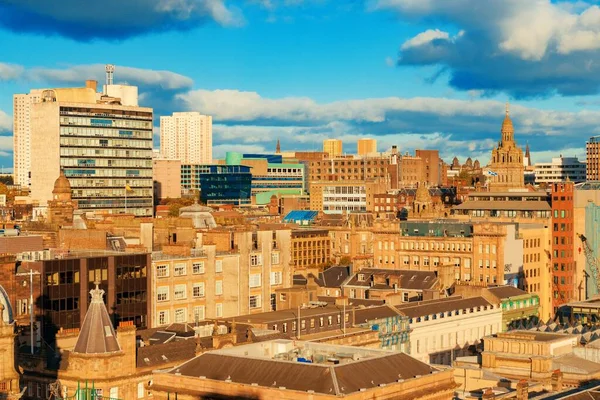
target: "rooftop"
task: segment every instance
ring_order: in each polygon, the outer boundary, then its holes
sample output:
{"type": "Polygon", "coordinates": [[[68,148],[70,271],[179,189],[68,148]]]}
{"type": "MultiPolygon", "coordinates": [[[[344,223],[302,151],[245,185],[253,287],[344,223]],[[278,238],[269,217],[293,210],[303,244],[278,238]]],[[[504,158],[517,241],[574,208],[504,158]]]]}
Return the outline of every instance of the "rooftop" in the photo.
{"type": "Polygon", "coordinates": [[[422,301],[396,306],[399,311],[410,318],[416,318],[429,315],[482,307],[490,307],[493,305],[481,297],[464,298],[461,296],[454,296],[443,299],[441,299],[422,301]]]}
{"type": "Polygon", "coordinates": [[[438,370],[403,353],[380,350],[281,339],[207,352],[169,371],[168,373],[193,377],[267,387],[276,387],[305,392],[310,391],[330,395],[345,395],[379,386],[434,373],[438,370]]]}

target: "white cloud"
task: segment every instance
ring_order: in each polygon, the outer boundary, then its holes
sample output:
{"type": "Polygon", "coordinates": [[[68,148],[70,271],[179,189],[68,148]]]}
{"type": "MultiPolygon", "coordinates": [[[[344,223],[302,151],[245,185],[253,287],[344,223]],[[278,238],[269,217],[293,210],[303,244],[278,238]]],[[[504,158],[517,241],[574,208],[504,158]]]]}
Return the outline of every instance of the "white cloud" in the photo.
{"type": "Polygon", "coordinates": [[[11,136],[0,136],[0,152],[12,152],[13,148],[13,137],[11,136]]]}
{"type": "Polygon", "coordinates": [[[401,47],[402,51],[403,50],[413,47],[417,47],[429,43],[434,40],[439,39],[445,40],[449,40],[450,37],[448,32],[441,31],[438,29],[429,29],[425,31],[404,42],[401,47]]]}
{"type": "Polygon", "coordinates": [[[0,62],[0,80],[14,80],[19,78],[22,74],[24,69],[20,65],[5,63],[0,62]]]}
{"type": "MultiPolygon", "coordinates": [[[[171,90],[176,89],[189,88],[193,85],[193,80],[186,76],[169,71],[137,68],[117,65],[115,71],[115,83],[123,82],[140,85],[158,87],[171,90]]],[[[38,67],[29,69],[25,71],[25,76],[32,80],[50,82],[73,83],[81,84],[87,79],[95,79],[100,82],[104,82],[105,74],[105,66],[101,64],[89,64],[87,65],[76,65],[65,68],[44,68],[38,67]]]]}
{"type": "Polygon", "coordinates": [[[12,131],[12,117],[5,113],[4,111],[0,110],[0,132],[7,132],[12,131]]]}

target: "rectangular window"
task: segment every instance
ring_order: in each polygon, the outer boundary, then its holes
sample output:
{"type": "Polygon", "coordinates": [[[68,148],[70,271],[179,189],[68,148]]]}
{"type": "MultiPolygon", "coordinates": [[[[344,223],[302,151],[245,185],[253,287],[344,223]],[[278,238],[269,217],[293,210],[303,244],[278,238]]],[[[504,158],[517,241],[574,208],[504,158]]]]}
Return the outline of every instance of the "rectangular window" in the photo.
{"type": "Polygon", "coordinates": [[[221,280],[217,280],[215,283],[215,294],[218,295],[222,295],[223,293],[223,281],[221,280]]]}
{"type": "Polygon", "coordinates": [[[159,311],[158,316],[158,324],[161,325],[165,325],[169,323],[169,316],[168,311],[159,311]]]}
{"type": "Polygon", "coordinates": [[[197,298],[206,296],[205,295],[205,290],[204,283],[202,282],[198,283],[194,283],[193,286],[193,297],[197,298]]]}
{"type": "Polygon", "coordinates": [[[194,321],[201,321],[205,319],[205,306],[195,306],[193,310],[194,312],[194,321]]]}
{"type": "Polygon", "coordinates": [[[221,303],[217,303],[216,306],[216,317],[222,317],[223,315],[223,304],[221,303]]]}
{"type": "Polygon", "coordinates": [[[278,265],[280,262],[280,253],[278,252],[273,252],[271,255],[271,264],[274,265],[278,265]]]}
{"type": "Polygon", "coordinates": [[[259,295],[251,295],[249,299],[249,306],[251,309],[254,308],[260,308],[261,306],[261,296],[259,295]]]}
{"type": "Polygon", "coordinates": [[[164,301],[168,301],[169,297],[169,287],[165,286],[160,286],[162,287],[158,287],[157,292],[157,301],[161,302],[164,301]]]}
{"type": "Polygon", "coordinates": [[[186,322],[186,310],[185,308],[175,309],[175,323],[181,323],[186,322]]]}
{"type": "Polygon", "coordinates": [[[215,272],[219,273],[223,271],[222,260],[216,260],[215,263],[215,272]]]}
{"type": "Polygon", "coordinates": [[[168,277],[169,275],[169,269],[168,265],[158,265],[157,268],[157,277],[168,277]]]}
{"type": "Polygon", "coordinates": [[[253,266],[261,266],[262,264],[262,254],[251,254],[250,259],[250,265],[253,266]]]}
{"type": "Polygon", "coordinates": [[[174,299],[177,300],[185,299],[187,296],[186,291],[187,285],[183,284],[181,285],[176,285],[174,291],[174,299]]]}
{"type": "Polygon", "coordinates": [[[252,288],[260,287],[262,282],[261,275],[262,274],[258,273],[256,274],[250,274],[249,283],[249,287],[252,288]]]}
{"type": "Polygon", "coordinates": [[[137,388],[137,398],[139,399],[144,398],[145,391],[144,384],[143,382],[139,382],[137,388]]]}
{"type": "Polygon", "coordinates": [[[186,264],[179,263],[181,264],[176,264],[174,267],[174,276],[183,276],[187,275],[186,270],[186,264]]]}
{"type": "Polygon", "coordinates": [[[197,263],[193,263],[193,274],[202,274],[205,272],[204,267],[204,262],[195,262],[197,263]]]}
{"type": "Polygon", "coordinates": [[[271,285],[280,285],[282,282],[282,272],[277,271],[275,272],[271,272],[271,285]]]}

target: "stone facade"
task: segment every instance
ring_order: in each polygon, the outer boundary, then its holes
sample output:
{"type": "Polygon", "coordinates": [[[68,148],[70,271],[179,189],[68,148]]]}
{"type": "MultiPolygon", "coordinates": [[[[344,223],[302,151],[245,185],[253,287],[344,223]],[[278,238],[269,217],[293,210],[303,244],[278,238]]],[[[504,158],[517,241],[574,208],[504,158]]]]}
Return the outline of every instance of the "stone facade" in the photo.
{"type": "Polygon", "coordinates": [[[489,167],[494,175],[490,177],[488,185],[489,191],[505,191],[516,188],[524,188],[524,170],[523,153],[522,149],[518,147],[514,139],[514,130],[512,122],[509,115],[509,110],[507,105],[505,118],[502,125],[501,133],[502,135],[497,147],[492,150],[491,161],[489,167]]]}

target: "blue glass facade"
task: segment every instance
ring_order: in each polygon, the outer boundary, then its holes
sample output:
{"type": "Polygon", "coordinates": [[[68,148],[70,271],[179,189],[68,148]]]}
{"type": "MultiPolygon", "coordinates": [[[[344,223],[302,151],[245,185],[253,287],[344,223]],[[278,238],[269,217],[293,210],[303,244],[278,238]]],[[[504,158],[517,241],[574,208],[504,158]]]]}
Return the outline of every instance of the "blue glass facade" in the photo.
{"type": "Polygon", "coordinates": [[[251,196],[251,188],[252,180],[251,167],[238,165],[210,165],[202,167],[202,171],[199,175],[200,187],[200,198],[203,203],[208,204],[245,204],[250,202],[251,196]]]}

